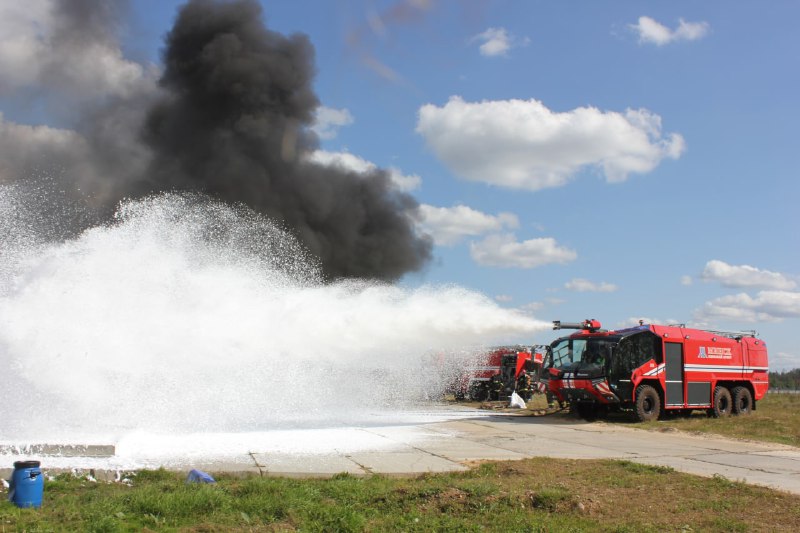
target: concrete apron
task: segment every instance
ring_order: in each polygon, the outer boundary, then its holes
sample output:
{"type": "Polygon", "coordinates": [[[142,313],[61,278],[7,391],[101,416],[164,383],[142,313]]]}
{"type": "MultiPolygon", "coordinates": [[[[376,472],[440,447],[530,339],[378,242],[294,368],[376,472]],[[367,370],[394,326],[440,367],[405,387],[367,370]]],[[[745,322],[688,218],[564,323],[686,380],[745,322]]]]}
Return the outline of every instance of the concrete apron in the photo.
{"type": "MultiPolygon", "coordinates": [[[[671,467],[676,470],[708,477],[719,475],[731,480],[766,486],[800,495],[800,448],[782,445],[687,434],[675,431],[646,431],[623,425],[601,422],[589,423],[552,417],[525,417],[498,413],[486,414],[476,411],[476,417],[408,426],[353,429],[366,432],[381,444],[374,450],[346,451],[317,454],[270,453],[254,451],[236,458],[199,464],[171,465],[167,468],[186,472],[194,467],[209,472],[226,472],[248,475],[299,477],[325,477],[344,472],[354,475],[378,474],[396,476],[417,475],[430,472],[451,472],[464,471],[477,462],[488,460],[515,460],[533,457],[547,457],[577,459],[623,459],[645,464],[671,467]]],[[[65,471],[91,475],[99,480],[111,481],[123,479],[125,472],[99,469],[47,469],[46,455],[85,457],[113,456],[113,446],[86,446],[48,447],[41,445],[40,449],[30,449],[29,454],[42,461],[42,469],[50,475],[65,471]]],[[[12,468],[0,468],[0,478],[11,478],[12,468]]],[[[0,450],[0,460],[13,450],[0,450]]]]}

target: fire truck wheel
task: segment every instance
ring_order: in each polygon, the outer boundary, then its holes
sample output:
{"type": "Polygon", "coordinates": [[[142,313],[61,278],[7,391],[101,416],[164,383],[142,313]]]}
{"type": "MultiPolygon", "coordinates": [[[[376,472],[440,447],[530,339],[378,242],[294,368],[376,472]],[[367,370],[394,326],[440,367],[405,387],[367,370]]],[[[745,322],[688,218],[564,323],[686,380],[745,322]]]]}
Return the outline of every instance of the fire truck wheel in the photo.
{"type": "Polygon", "coordinates": [[[714,391],[713,405],[711,411],[711,416],[715,418],[726,417],[731,414],[732,406],[732,400],[730,392],[728,389],[722,386],[717,386],[714,391]]]}
{"type": "Polygon", "coordinates": [[[488,399],[488,392],[485,386],[473,385],[469,392],[469,396],[472,401],[483,402],[488,399]]]}
{"type": "Polygon", "coordinates": [[[636,389],[635,404],[635,413],[638,420],[642,422],[651,421],[658,419],[661,411],[661,406],[660,397],[656,389],[649,385],[641,385],[636,389]]]}
{"type": "Polygon", "coordinates": [[[592,403],[584,402],[580,402],[576,404],[576,410],[579,416],[586,421],[591,422],[597,419],[598,415],[598,410],[596,405],[592,403]]]}
{"type": "Polygon", "coordinates": [[[749,415],[752,409],[752,395],[748,388],[743,386],[736,386],[732,392],[732,398],[733,402],[732,407],[734,415],[749,415]]]}

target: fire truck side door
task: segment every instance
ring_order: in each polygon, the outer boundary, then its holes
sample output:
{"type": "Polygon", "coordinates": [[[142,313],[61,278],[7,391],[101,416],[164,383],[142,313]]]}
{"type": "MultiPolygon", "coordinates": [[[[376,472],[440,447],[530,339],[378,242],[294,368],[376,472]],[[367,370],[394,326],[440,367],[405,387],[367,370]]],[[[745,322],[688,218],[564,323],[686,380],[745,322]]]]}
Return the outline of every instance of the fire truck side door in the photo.
{"type": "Polygon", "coordinates": [[[749,378],[748,369],[751,365],[750,364],[750,355],[748,346],[746,342],[740,342],[739,345],[741,349],[742,359],[741,363],[742,365],[742,378],[749,378]]]}
{"type": "Polygon", "coordinates": [[[683,348],[683,343],[665,342],[665,366],[666,394],[665,405],[684,405],[683,380],[684,373],[683,348]]]}

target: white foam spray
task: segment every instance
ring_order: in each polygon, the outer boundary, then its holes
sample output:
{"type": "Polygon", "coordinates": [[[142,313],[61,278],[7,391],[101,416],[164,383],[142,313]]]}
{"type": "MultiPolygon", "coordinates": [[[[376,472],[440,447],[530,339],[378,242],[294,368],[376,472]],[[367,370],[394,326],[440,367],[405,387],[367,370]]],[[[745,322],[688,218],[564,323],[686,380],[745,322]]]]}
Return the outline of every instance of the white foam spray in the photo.
{"type": "Polygon", "coordinates": [[[287,428],[331,427],[362,422],[377,409],[401,410],[442,392],[450,369],[462,367],[475,345],[526,341],[549,324],[500,307],[484,295],[455,286],[427,286],[411,289],[362,281],[322,283],[313,261],[287,233],[247,209],[223,205],[196,195],[167,194],[121,205],[113,223],[92,227],[76,237],[52,241],[37,230],[37,215],[19,202],[16,190],[0,185],[0,386],[5,398],[0,403],[0,423],[3,440],[41,442],[46,440],[115,439],[140,431],[179,433],[248,432],[287,428]]]}

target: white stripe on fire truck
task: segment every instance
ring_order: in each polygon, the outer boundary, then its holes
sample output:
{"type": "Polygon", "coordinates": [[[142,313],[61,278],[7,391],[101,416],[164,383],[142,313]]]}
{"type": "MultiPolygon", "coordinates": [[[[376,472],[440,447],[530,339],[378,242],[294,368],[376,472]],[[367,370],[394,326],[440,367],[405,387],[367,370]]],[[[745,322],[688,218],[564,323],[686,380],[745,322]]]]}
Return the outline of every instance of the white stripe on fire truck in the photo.
{"type": "Polygon", "coordinates": [[[653,376],[658,374],[664,371],[665,367],[664,363],[660,364],[655,368],[645,373],[644,372],[644,376],[653,376]]]}
{"type": "Polygon", "coordinates": [[[473,367],[468,370],[475,371],[489,371],[500,370],[500,366],[485,366],[481,367],[473,367]]]}
{"type": "Polygon", "coordinates": [[[611,391],[608,385],[605,381],[604,381],[593,384],[595,385],[596,390],[602,394],[611,394],[611,391]]]}
{"type": "Polygon", "coordinates": [[[697,364],[685,364],[685,371],[698,372],[705,372],[736,373],[760,371],[767,371],[769,367],[750,367],[728,366],[709,365],[697,364]]]}

